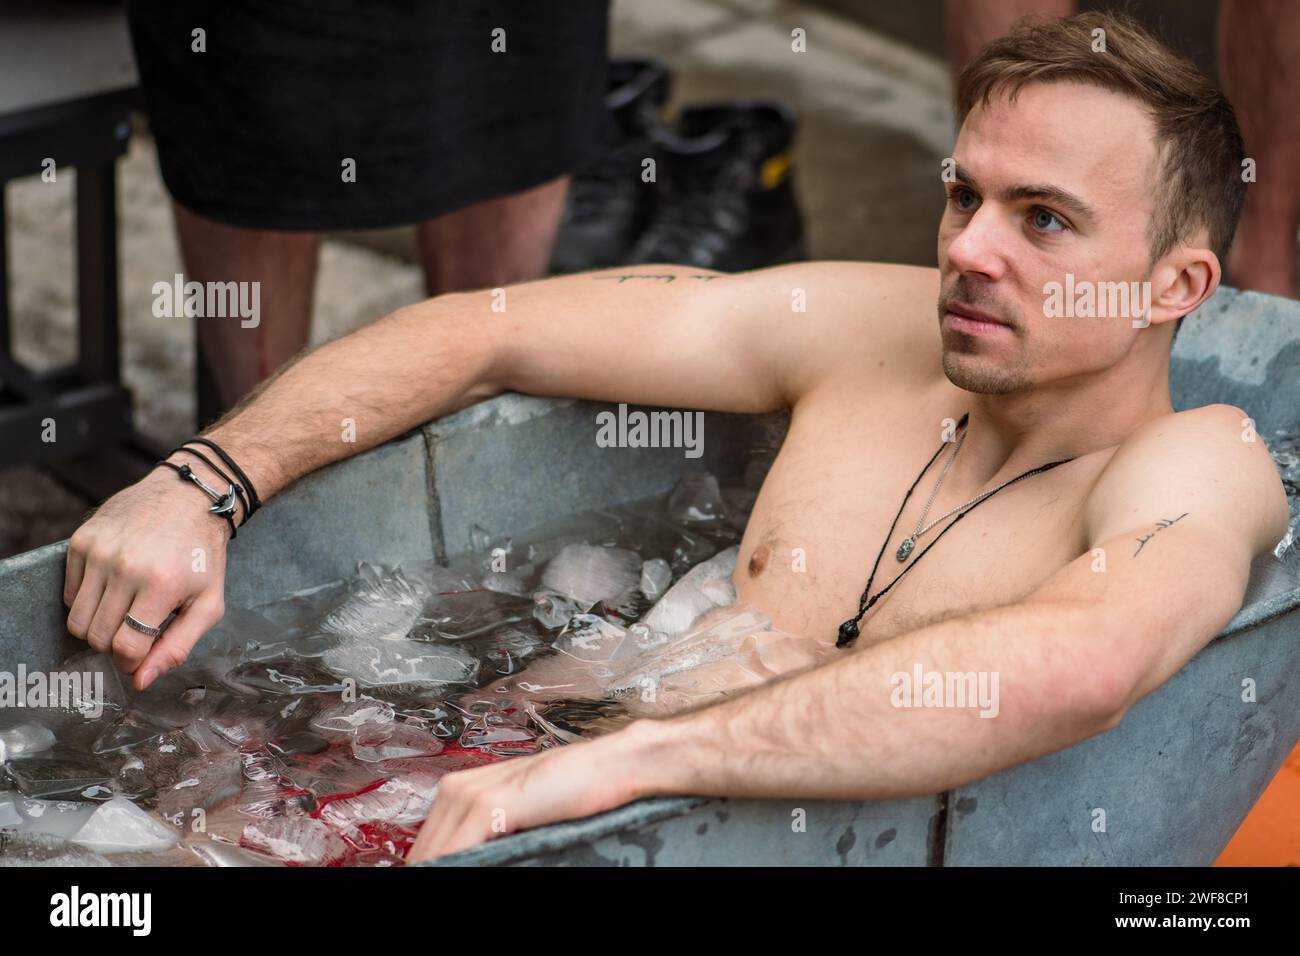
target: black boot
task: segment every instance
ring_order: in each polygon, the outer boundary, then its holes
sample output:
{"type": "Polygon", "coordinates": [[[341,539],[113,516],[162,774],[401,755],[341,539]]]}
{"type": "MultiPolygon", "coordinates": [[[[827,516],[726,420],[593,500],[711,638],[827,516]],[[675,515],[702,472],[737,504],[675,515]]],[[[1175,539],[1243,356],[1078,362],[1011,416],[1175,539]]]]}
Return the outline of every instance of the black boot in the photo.
{"type": "Polygon", "coordinates": [[[672,129],[658,133],[661,196],[654,219],[623,262],[627,264],[669,262],[727,271],[740,271],[804,258],[802,222],[792,182],[790,159],[795,122],[789,110],[779,104],[755,101],[683,109],[672,129]]]}
{"type": "Polygon", "coordinates": [[[656,156],[650,132],[661,125],[657,111],[667,99],[670,79],[666,66],[659,61],[644,59],[614,59],[609,62],[607,102],[614,138],[609,151],[593,166],[575,175],[571,181],[568,202],[552,254],[552,272],[576,272],[619,264],[647,224],[654,203],[655,183],[643,180],[643,160],[656,156]]]}

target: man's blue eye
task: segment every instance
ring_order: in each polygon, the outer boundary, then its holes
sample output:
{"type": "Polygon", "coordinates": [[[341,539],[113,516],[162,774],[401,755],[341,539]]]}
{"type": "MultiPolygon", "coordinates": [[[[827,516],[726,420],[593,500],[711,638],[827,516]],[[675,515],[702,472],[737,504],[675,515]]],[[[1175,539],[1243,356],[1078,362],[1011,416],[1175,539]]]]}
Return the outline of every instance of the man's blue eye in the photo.
{"type": "Polygon", "coordinates": [[[972,211],[978,204],[977,198],[969,189],[956,189],[953,194],[953,201],[956,208],[962,211],[972,211]]]}
{"type": "Polygon", "coordinates": [[[1063,230],[1065,227],[1064,223],[1054,214],[1044,209],[1035,209],[1033,213],[1033,223],[1036,229],[1045,232],[1054,232],[1063,230]]]}

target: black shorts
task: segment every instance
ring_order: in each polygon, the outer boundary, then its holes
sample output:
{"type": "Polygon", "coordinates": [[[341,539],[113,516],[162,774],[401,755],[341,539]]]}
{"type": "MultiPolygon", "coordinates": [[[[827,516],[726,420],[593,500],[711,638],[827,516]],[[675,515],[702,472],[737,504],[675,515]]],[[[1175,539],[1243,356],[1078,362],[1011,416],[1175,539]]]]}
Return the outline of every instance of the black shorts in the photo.
{"type": "Polygon", "coordinates": [[[604,103],[608,13],[606,0],[132,0],[128,8],[132,38],[164,181],[174,200],[199,215],[237,226],[290,230],[325,230],[381,227],[426,220],[477,202],[532,188],[580,167],[597,155],[610,134],[604,103]],[[204,29],[205,53],[193,49],[198,28],[204,29]],[[356,181],[346,181],[350,160],[356,181]]]}

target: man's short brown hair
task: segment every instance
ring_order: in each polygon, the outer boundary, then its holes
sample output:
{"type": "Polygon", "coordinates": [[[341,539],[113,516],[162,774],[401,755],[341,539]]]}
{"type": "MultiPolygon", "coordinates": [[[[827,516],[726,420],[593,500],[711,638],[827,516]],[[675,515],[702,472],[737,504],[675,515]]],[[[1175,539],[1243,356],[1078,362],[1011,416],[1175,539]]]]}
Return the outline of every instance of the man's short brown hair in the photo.
{"type": "Polygon", "coordinates": [[[995,93],[1013,96],[1025,83],[1070,82],[1089,84],[1132,97],[1148,107],[1155,123],[1160,156],[1159,191],[1148,233],[1150,260],[1155,262],[1202,225],[1208,228],[1210,247],[1224,261],[1244,202],[1243,149],[1240,131],[1229,101],[1190,61],[1177,54],[1131,18],[1123,14],[1091,12],[1047,23],[1023,23],[1012,33],[991,43],[961,74],[955,94],[959,122],[978,104],[986,104],[995,93]],[[1099,36],[1105,50],[1095,49],[1099,36]]]}

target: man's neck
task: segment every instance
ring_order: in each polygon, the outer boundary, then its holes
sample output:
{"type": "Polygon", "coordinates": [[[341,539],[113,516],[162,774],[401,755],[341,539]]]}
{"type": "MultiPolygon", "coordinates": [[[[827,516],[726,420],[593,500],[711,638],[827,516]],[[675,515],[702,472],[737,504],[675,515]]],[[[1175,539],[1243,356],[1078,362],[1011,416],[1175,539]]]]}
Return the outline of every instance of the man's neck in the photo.
{"type": "Polygon", "coordinates": [[[1009,394],[969,394],[970,417],[967,432],[950,481],[974,495],[990,483],[1000,482],[1047,462],[1078,457],[1118,445],[1144,423],[1171,413],[1167,364],[1147,375],[1131,375],[1129,370],[1111,369],[1082,383],[1076,380],[1009,394]]]}

